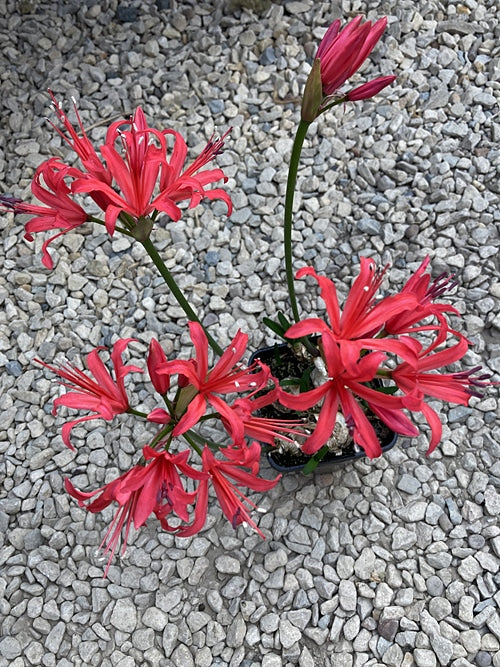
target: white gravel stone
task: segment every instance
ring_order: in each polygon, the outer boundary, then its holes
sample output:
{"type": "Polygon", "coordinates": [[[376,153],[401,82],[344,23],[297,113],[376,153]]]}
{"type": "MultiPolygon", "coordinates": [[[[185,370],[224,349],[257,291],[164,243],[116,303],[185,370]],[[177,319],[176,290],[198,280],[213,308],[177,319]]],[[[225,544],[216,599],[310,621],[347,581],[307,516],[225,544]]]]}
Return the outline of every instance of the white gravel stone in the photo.
{"type": "Polygon", "coordinates": [[[432,650],[420,648],[416,648],[413,653],[414,660],[417,667],[436,667],[437,663],[436,656],[432,650]]]}
{"type": "Polygon", "coordinates": [[[288,557],[286,552],[282,549],[278,549],[278,550],[267,553],[264,558],[264,565],[265,569],[269,572],[274,572],[277,568],[282,567],[286,565],[288,561],[288,557]]]}
{"type": "Polygon", "coordinates": [[[300,640],[302,636],[302,632],[286,619],[284,619],[279,622],[279,635],[280,641],[283,647],[287,649],[291,648],[294,644],[300,640]]]}
{"type": "Polygon", "coordinates": [[[119,630],[126,633],[132,633],[136,627],[137,619],[137,609],[130,599],[119,599],[116,603],[110,618],[110,623],[119,630]]]}
{"type": "Polygon", "coordinates": [[[353,582],[349,580],[342,580],[339,585],[339,601],[341,608],[347,611],[353,611],[356,609],[357,597],[357,593],[356,588],[353,582]]]}
{"type": "Polygon", "coordinates": [[[22,654],[22,648],[20,643],[18,639],[14,637],[4,637],[0,642],[0,655],[4,658],[10,660],[14,659],[22,654]]]}

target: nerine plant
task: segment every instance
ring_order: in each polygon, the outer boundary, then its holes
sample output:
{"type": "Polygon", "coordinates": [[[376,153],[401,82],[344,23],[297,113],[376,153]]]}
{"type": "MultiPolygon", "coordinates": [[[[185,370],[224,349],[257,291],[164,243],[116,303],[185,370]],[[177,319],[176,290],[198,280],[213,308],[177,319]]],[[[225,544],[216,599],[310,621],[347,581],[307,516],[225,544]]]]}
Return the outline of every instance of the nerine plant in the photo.
{"type": "Polygon", "coordinates": [[[354,441],[372,459],[382,453],[367,410],[397,433],[413,437],[419,433],[409,415],[422,412],[432,430],[428,453],[436,447],[441,437],[441,419],[426,401],[427,396],[465,405],[487,385],[489,374],[479,374],[479,368],[448,373],[441,369],[462,359],[470,342],[449,324],[448,314],[459,315],[457,310],[439,300],[455,283],[450,275],[431,279],[427,257],[397,294],[376,299],[387,268],[377,268],[373,260],[361,257],[359,272],[341,310],[333,281],[306,265],[294,273],[292,236],[294,195],[302,146],[312,122],[332,107],[371,97],[393,82],[396,76],[381,76],[345,92],[339,91],[368,57],[386,28],[386,17],[372,23],[358,16],[343,27],[338,19],[329,28],[319,46],[304,91],[301,114],[290,160],[284,212],[285,269],[293,323],[282,312],[266,324],[308,358],[314,371],[298,382],[280,381],[262,361],[246,364],[248,334],[239,330],[225,351],[213,331],[206,330],[154,245],[155,229],[162,225],[162,215],[176,221],[182,217],[181,201],[193,208],[203,200],[222,199],[231,215],[231,196],[216,184],[227,181],[222,168],[206,168],[222,151],[230,130],[210,139],[200,155],[189,163],[187,144],[177,131],[150,127],[141,107],[129,118],[111,123],[103,144],[94,148],[75,106],[76,128],[51,92],[53,107],[61,126],[52,125],[80,159],[80,167],[69,166],[55,156],[39,165],[30,187],[40,205],[5,196],[0,199],[4,210],[31,216],[25,227],[25,239],[32,241],[38,232],[54,232],[42,245],[42,264],[50,271],[55,264],[48,247],[57,238],[90,223],[103,227],[109,235],[123,234],[142,245],[186,315],[195,355],[189,359],[168,359],[159,341],[152,339],[145,363],[158,406],[146,414],[131,406],[125,380],[130,373],[143,373],[145,369],[123,363],[123,357],[133,339],[121,338],[114,343],[108,364],[102,362],[100,346],[87,355],[87,373],[67,363],[56,365],[41,361],[68,391],[54,400],[54,415],[61,406],[86,413],[62,426],[62,442],[72,450],[71,431],[76,424],[95,419],[111,420],[123,413],[151,423],[157,430],[148,443],[137,443],[137,462],[130,470],[100,488],[81,492],[66,478],[66,489],[87,511],[98,512],[112,504],[118,508],[101,545],[109,555],[107,571],[121,539],[125,550],[130,527],[140,528],[153,513],[165,531],[185,537],[196,534],[205,525],[210,487],[214,490],[223,512],[234,528],[245,523],[263,535],[249,512],[257,507],[240,489],[264,492],[275,486],[280,476],[268,481],[259,476],[261,444],[296,443],[306,455],[323,452],[342,414],[342,422],[354,441]],[[295,280],[309,277],[317,281],[328,317],[301,317],[295,292],[295,280]],[[307,419],[267,418],[259,412],[272,403],[294,411],[314,410],[318,416],[314,425],[307,419]],[[209,420],[220,423],[221,440],[207,438],[200,427],[209,420]]]}

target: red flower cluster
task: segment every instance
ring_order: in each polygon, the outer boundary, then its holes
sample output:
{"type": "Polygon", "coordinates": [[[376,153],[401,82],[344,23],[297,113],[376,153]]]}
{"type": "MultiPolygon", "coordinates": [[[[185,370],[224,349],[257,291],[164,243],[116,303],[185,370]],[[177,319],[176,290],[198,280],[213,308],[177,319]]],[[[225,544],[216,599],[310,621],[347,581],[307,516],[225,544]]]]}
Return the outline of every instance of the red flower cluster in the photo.
{"type": "MultiPolygon", "coordinates": [[[[104,541],[111,560],[125,526],[124,548],[131,525],[138,529],[154,513],[164,529],[185,537],[193,535],[203,528],[207,514],[209,487],[213,487],[224,514],[235,528],[243,522],[250,525],[261,534],[247,510],[256,506],[240,491],[239,486],[262,492],[273,487],[279,479],[267,480],[259,478],[260,445],[254,438],[273,444],[276,437],[288,439],[295,434],[303,435],[295,422],[260,418],[252,413],[276,400],[278,388],[256,398],[273,380],[267,367],[259,362],[248,367],[240,362],[246,351],[248,336],[240,331],[213,368],[209,368],[207,338],[200,324],[190,322],[189,327],[196,353],[193,359],[168,361],[159,343],[154,340],[150,343],[147,365],[153,387],[162,397],[165,407],[159,407],[142,416],[162,426],[150,446],[143,447],[143,462],[103,487],[91,492],[80,492],[68,479],[64,482],[69,493],[91,512],[98,512],[114,502],[119,506],[104,541]],[[231,443],[224,447],[208,442],[191,428],[208,418],[219,419],[231,439],[231,443]],[[171,453],[172,443],[183,437],[201,456],[201,471],[188,463],[189,449],[171,453]],[[183,479],[189,478],[195,489],[189,492],[185,487],[183,479]],[[219,451],[223,458],[216,458],[212,450],[219,451]]],[[[120,339],[114,345],[111,355],[115,378],[106,368],[99,356],[100,347],[88,355],[87,364],[95,380],[75,368],[68,366],[57,367],[42,364],[62,378],[62,384],[72,391],[54,400],[54,411],[60,406],[91,411],[95,413],[67,423],[63,428],[63,441],[73,450],[68,435],[75,424],[99,417],[110,421],[115,415],[126,412],[141,414],[131,408],[124,386],[124,378],[130,371],[141,371],[136,366],[124,365],[121,357],[130,339],[120,339]]]]}
{"type": "Polygon", "coordinates": [[[352,76],[356,73],[368,57],[381,37],[387,25],[387,17],[380,18],[372,25],[371,21],[364,21],[362,16],[358,16],[341,28],[341,19],[335,20],[325,34],[317,50],[314,64],[305,87],[302,108],[302,119],[311,123],[337,95],[342,100],[355,101],[373,97],[397,78],[393,75],[378,77],[343,94],[337,94],[340,87],[352,76]]]}
{"type": "Polygon", "coordinates": [[[271,375],[268,367],[259,361],[248,367],[241,363],[249,337],[240,330],[217,362],[210,368],[207,336],[199,323],[188,323],[195,351],[195,358],[169,361],[157,340],[150,343],[147,365],[153,387],[161,396],[164,404],[145,414],[131,408],[124,386],[125,375],[140,369],[121,360],[130,339],[119,339],[111,351],[114,379],[98,355],[101,347],[88,354],[87,365],[95,379],[70,366],[55,367],[43,364],[62,378],[62,384],[72,390],[54,401],[54,410],[61,406],[93,412],[63,426],[63,441],[72,449],[69,436],[74,425],[97,417],[109,420],[119,413],[132,412],[160,426],[151,444],[143,448],[143,461],[104,487],[88,493],[79,491],[66,479],[66,490],[91,512],[97,512],[114,502],[119,506],[104,541],[111,560],[125,526],[124,544],[132,523],[137,529],[154,513],[164,529],[184,537],[196,534],[205,525],[210,485],[214,490],[224,514],[234,527],[245,522],[261,533],[246,509],[256,506],[241,492],[239,485],[259,492],[272,488],[280,477],[270,481],[259,478],[260,441],[274,445],[276,439],[306,438],[301,450],[310,455],[322,447],[332,435],[340,409],[355,441],[372,458],[381,455],[380,443],[366,414],[366,407],[395,432],[413,437],[419,433],[405,412],[421,412],[431,426],[430,453],[440,440],[442,427],[437,413],[424,401],[429,396],[464,405],[487,384],[487,375],[475,375],[479,368],[455,373],[434,372],[462,358],[469,347],[467,339],[449,327],[446,313],[458,314],[454,308],[435,300],[455,283],[445,274],[432,281],[426,270],[430,261],[427,257],[398,294],[377,300],[377,293],[387,268],[377,270],[372,259],[361,258],[360,270],[341,311],[334,283],[307,266],[297,273],[297,278],[312,276],[318,282],[330,322],[314,317],[292,325],[285,334],[290,340],[319,334],[318,343],[324,373],[313,389],[297,394],[287,393],[271,375]],[[302,412],[318,405],[319,417],[313,433],[306,437],[299,423],[257,416],[260,409],[277,401],[289,408],[302,412]],[[192,428],[209,419],[218,419],[232,441],[226,446],[209,442],[192,428]],[[200,456],[201,470],[188,463],[189,450],[170,452],[173,442],[184,439],[200,456]],[[425,348],[413,335],[422,331],[431,341],[425,348]],[[378,380],[396,391],[381,391],[372,383],[378,380]]]}
{"type": "Polygon", "coordinates": [[[232,207],[229,195],[223,189],[206,189],[210,184],[227,179],[221,169],[201,170],[223,150],[224,140],[230,129],[220,138],[211,138],[199,156],[186,167],[187,147],[182,135],[172,130],[157,130],[148,126],[145,115],[139,106],[130,120],[120,120],[113,123],[108,130],[104,144],[98,148],[101,158],[86,134],[75,103],[75,111],[81,136],[77,132],[51,92],[54,107],[64,130],[52,125],[80,158],[82,169],[68,166],[53,158],[42,163],[36,171],[31,188],[33,193],[44,206],[27,204],[20,200],[4,197],[0,197],[0,205],[17,213],[35,215],[27,224],[25,238],[32,242],[32,232],[61,230],[43,244],[43,264],[48,268],[53,268],[53,261],[46,248],[54,239],[86,222],[90,217],[74,198],[75,194],[88,194],[102,210],[107,231],[113,236],[118,216],[132,234],[135,225],[148,215],[154,219],[159,211],[176,221],[182,217],[178,202],[189,201],[189,208],[197,206],[203,198],[224,200],[231,215],[232,207]],[[169,136],[173,140],[169,148],[169,136]]]}
{"type": "Polygon", "coordinates": [[[434,300],[454,284],[450,276],[441,276],[433,281],[425,271],[430,261],[427,257],[399,294],[376,301],[375,297],[386,270],[377,270],[372,259],[361,258],[360,274],[354,282],[341,312],[334,283],[307,266],[297,272],[297,278],[310,275],[317,280],[326,308],[330,324],[319,318],[309,318],[292,326],[285,334],[293,339],[320,333],[319,346],[326,372],[320,385],[309,391],[294,395],[280,389],[279,399],[282,404],[295,410],[305,410],[322,403],[317,426],[302,448],[305,453],[312,454],[328,441],[335,426],[337,411],[341,410],[356,442],[370,458],[381,456],[380,444],[361,404],[365,402],[370,410],[394,431],[404,435],[415,436],[419,432],[403,411],[422,412],[433,430],[428,452],[432,452],[440,440],[442,429],[439,417],[425,402],[427,395],[467,406],[470,397],[489,384],[486,380],[489,375],[473,376],[479,369],[457,373],[429,373],[462,359],[470,344],[461,334],[451,329],[445,316],[445,312],[459,313],[452,307],[434,300]],[[434,339],[427,347],[422,346],[411,334],[424,331],[434,339]],[[397,389],[396,393],[380,391],[370,384],[375,380],[382,381],[397,389]],[[450,338],[453,343],[438,352],[438,347],[448,344],[450,338]],[[429,323],[431,317],[438,320],[429,323]]]}

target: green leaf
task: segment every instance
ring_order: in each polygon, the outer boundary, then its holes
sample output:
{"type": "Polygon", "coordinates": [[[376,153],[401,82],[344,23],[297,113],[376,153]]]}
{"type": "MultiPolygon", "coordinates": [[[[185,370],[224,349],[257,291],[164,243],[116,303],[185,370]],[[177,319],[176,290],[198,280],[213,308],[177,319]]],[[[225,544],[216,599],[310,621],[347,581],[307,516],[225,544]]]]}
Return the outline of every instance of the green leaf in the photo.
{"type": "Polygon", "coordinates": [[[374,386],[376,387],[372,387],[372,388],[381,393],[391,395],[395,394],[398,390],[398,386],[374,386]]]}
{"type": "Polygon", "coordinates": [[[263,318],[263,323],[277,335],[284,340],[286,340],[285,335],[286,328],[284,328],[278,323],[274,321],[269,318],[263,318]]]}
{"type": "Polygon", "coordinates": [[[292,326],[288,319],[285,316],[282,311],[279,311],[277,316],[278,316],[279,323],[280,323],[284,330],[285,331],[286,331],[292,326]]]}
{"type": "Polygon", "coordinates": [[[311,365],[305,370],[300,379],[300,383],[299,384],[300,388],[300,392],[303,393],[311,389],[311,385],[310,376],[314,369],[311,365]]]}
{"type": "Polygon", "coordinates": [[[328,447],[329,446],[325,445],[313,455],[305,466],[303,470],[303,474],[306,475],[311,474],[315,470],[317,466],[323,459],[328,452],[328,447]]]}

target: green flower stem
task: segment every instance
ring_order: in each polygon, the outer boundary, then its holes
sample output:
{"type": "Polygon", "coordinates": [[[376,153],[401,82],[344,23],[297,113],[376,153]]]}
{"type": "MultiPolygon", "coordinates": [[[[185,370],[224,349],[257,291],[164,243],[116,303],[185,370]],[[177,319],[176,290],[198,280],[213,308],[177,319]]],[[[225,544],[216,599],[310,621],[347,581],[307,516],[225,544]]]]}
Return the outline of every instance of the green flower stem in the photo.
{"type": "Polygon", "coordinates": [[[202,456],[202,450],[195,442],[193,438],[187,433],[191,433],[191,435],[194,435],[194,433],[189,431],[182,434],[185,439],[193,450],[195,450],[200,457],[202,456]]]}
{"type": "Polygon", "coordinates": [[[318,113],[318,116],[336,106],[340,105],[341,103],[345,103],[349,100],[347,96],[344,97],[336,100],[328,105],[321,108],[318,113]]]}
{"type": "MultiPolygon", "coordinates": [[[[301,120],[298,126],[292,150],[289,168],[285,201],[284,226],[284,246],[286,275],[288,291],[293,315],[295,322],[299,322],[300,318],[298,308],[294,285],[293,261],[292,250],[292,227],[293,205],[297,176],[298,167],[304,140],[308,130],[311,121],[301,120]]],[[[344,102],[346,98],[337,100],[325,107],[318,110],[317,117],[326,111],[344,102]]]]}
{"type": "Polygon", "coordinates": [[[288,174],[287,185],[285,200],[284,225],[284,246],[286,275],[288,291],[293,315],[295,322],[299,322],[300,318],[298,308],[294,285],[293,261],[292,248],[292,227],[293,205],[297,176],[298,167],[303,144],[310,122],[301,120],[298,127],[292,150],[288,174]]]}
{"type": "Polygon", "coordinates": [[[166,266],[160,256],[150,239],[148,239],[141,242],[146,251],[149,255],[177,301],[184,311],[189,320],[197,322],[203,327],[209,343],[213,350],[220,356],[223,354],[223,350],[207,331],[186,299],[174,279],[171,273],[166,266]]]}
{"type": "Polygon", "coordinates": [[[128,414],[132,414],[139,417],[143,418],[147,418],[148,415],[147,414],[129,407],[127,411],[128,414]]]}
{"type": "MultiPolygon", "coordinates": [[[[91,215],[89,215],[88,218],[89,221],[94,222],[103,226],[105,226],[105,222],[102,220],[91,215]]],[[[133,234],[132,234],[127,230],[121,227],[115,226],[115,230],[133,238],[133,234]]]]}

